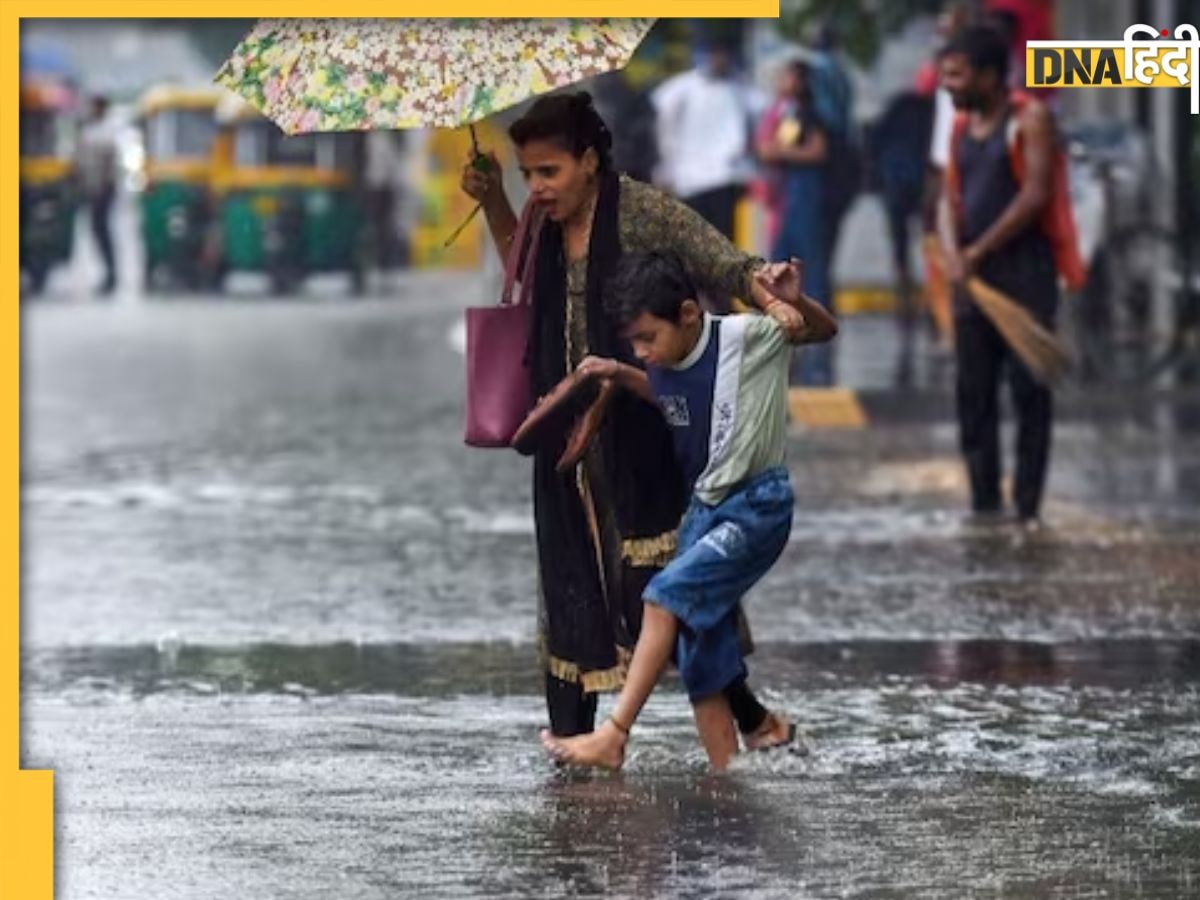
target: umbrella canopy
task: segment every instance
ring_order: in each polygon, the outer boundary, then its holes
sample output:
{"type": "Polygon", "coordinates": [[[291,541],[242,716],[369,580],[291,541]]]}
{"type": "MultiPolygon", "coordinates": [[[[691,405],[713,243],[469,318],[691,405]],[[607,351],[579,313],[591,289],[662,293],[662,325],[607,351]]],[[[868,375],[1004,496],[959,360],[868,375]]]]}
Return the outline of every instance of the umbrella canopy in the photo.
{"type": "Polygon", "coordinates": [[[304,132],[465,126],[526,99],[625,66],[655,19],[266,19],[255,26],[217,73],[215,80],[245,97],[289,134],[304,132]]]}

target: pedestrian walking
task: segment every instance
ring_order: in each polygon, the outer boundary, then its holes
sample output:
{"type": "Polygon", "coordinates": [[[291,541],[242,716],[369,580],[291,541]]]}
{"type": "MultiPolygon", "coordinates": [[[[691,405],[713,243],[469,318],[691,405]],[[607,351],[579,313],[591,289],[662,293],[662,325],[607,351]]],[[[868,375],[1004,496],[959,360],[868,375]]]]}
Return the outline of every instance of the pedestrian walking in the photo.
{"type": "Polygon", "coordinates": [[[400,265],[403,258],[402,245],[396,216],[406,189],[408,134],[398,131],[373,130],[365,133],[364,160],[362,175],[368,230],[374,266],[385,273],[400,265]]]}
{"type": "MultiPolygon", "coordinates": [[[[757,149],[760,160],[772,170],[771,175],[778,191],[778,227],[772,253],[775,259],[798,258],[804,260],[805,292],[828,310],[833,306],[829,278],[829,212],[826,195],[828,188],[829,139],[827,130],[816,114],[812,98],[810,67],[804,61],[796,60],[787,64],[781,75],[778,98],[760,122],[757,149]]],[[[794,360],[791,382],[811,386],[828,386],[834,384],[834,360],[831,346],[825,344],[812,347],[794,360]]]]}
{"type": "MultiPolygon", "coordinates": [[[[832,291],[832,270],[843,223],[862,187],[863,175],[863,157],[860,138],[854,119],[855,98],[849,63],[841,48],[841,39],[837,28],[828,21],[818,29],[810,62],[810,79],[812,100],[816,116],[825,128],[829,150],[824,197],[826,226],[826,268],[830,272],[832,291]]],[[[806,268],[813,261],[805,259],[806,268]]]]}
{"type": "Polygon", "coordinates": [[[896,378],[898,386],[911,384],[918,308],[917,293],[910,262],[913,249],[912,226],[920,212],[926,187],[927,159],[933,121],[933,98],[913,91],[906,91],[893,98],[871,128],[869,145],[875,184],[882,199],[888,226],[896,283],[896,317],[900,341],[896,378]]]}
{"type": "Polygon", "coordinates": [[[92,98],[89,118],[81,131],[77,161],[81,189],[88,213],[90,228],[104,268],[103,279],[95,289],[99,296],[110,296],[117,286],[117,272],[111,218],[117,190],[118,160],[116,137],[113,124],[108,117],[109,99],[101,94],[92,98]]]}
{"type": "Polygon", "coordinates": [[[940,83],[940,59],[947,42],[970,23],[971,8],[966,2],[955,2],[947,5],[938,18],[937,26],[940,44],[937,55],[917,74],[918,87],[933,91],[933,116],[929,150],[929,162],[922,211],[923,236],[922,251],[926,277],[925,296],[938,339],[939,359],[947,358],[954,342],[954,324],[952,287],[947,281],[938,233],[937,212],[945,171],[949,162],[955,107],[949,92],[940,83]]]}
{"type": "Polygon", "coordinates": [[[754,173],[751,138],[755,108],[753,89],[743,78],[737,66],[734,47],[725,39],[713,39],[707,46],[705,60],[697,67],[666,80],[651,94],[657,113],[657,128],[660,159],[659,182],[699,213],[730,241],[734,238],[736,207],[754,173]]]}

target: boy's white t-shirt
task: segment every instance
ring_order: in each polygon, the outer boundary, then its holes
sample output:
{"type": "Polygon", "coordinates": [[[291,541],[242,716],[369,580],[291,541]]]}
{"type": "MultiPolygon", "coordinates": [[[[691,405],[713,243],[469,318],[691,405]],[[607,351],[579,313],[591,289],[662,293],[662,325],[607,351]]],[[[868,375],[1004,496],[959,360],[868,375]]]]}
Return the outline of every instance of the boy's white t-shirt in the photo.
{"type": "Polygon", "coordinates": [[[788,420],[787,403],[788,372],[792,349],[778,323],[769,316],[748,314],[718,317],[705,314],[700,340],[686,358],[674,367],[651,367],[647,374],[673,433],[677,455],[697,499],[712,506],[721,502],[733,488],[761,472],[784,463],[788,420]]]}

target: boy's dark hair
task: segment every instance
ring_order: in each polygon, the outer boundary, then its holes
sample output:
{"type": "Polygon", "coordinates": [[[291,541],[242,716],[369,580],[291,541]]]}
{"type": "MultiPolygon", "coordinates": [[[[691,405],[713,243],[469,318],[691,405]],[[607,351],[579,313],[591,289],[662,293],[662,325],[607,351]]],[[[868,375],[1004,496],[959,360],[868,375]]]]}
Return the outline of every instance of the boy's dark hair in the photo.
{"type": "Polygon", "coordinates": [[[613,274],[606,283],[604,293],[604,310],[622,327],[628,326],[643,313],[672,322],[678,322],[683,301],[696,298],[696,291],[680,259],[673,253],[650,252],[642,254],[625,254],[619,260],[613,274]]]}
{"type": "Polygon", "coordinates": [[[1002,84],[1007,82],[1010,60],[1009,48],[1002,34],[993,25],[973,25],[963,29],[951,38],[939,54],[941,58],[951,55],[964,55],[971,67],[978,72],[991,71],[996,73],[998,81],[1002,84]]]}
{"type": "Polygon", "coordinates": [[[599,171],[606,172],[612,169],[612,134],[595,108],[590,93],[580,91],[545,96],[537,99],[523,116],[509,127],[509,137],[519,147],[535,140],[552,141],[578,159],[590,148],[594,149],[599,159],[599,171]]]}

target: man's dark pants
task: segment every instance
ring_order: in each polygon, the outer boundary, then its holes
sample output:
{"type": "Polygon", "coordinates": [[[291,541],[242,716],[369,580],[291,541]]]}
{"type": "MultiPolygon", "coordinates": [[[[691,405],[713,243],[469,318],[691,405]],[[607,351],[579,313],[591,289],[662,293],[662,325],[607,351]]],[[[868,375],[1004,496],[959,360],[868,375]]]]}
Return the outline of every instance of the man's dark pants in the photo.
{"type": "MultiPolygon", "coordinates": [[[[1013,489],[1013,500],[1018,515],[1023,518],[1035,518],[1038,514],[1045,482],[1051,445],[1053,397],[1049,389],[1037,382],[984,313],[972,303],[962,303],[960,297],[956,318],[956,345],[958,361],[957,402],[961,447],[969,477],[973,509],[977,512],[999,511],[1003,505],[1000,491],[1001,469],[999,385],[1003,374],[1007,375],[1017,421],[1016,466],[1013,489]]],[[[1049,328],[1053,325],[1052,315],[1039,315],[1039,320],[1049,328]]]]}
{"type": "Polygon", "coordinates": [[[115,193],[114,189],[108,189],[89,198],[89,215],[92,232],[105,269],[105,274],[101,289],[108,291],[115,287],[116,279],[115,255],[110,222],[115,193]]]}

